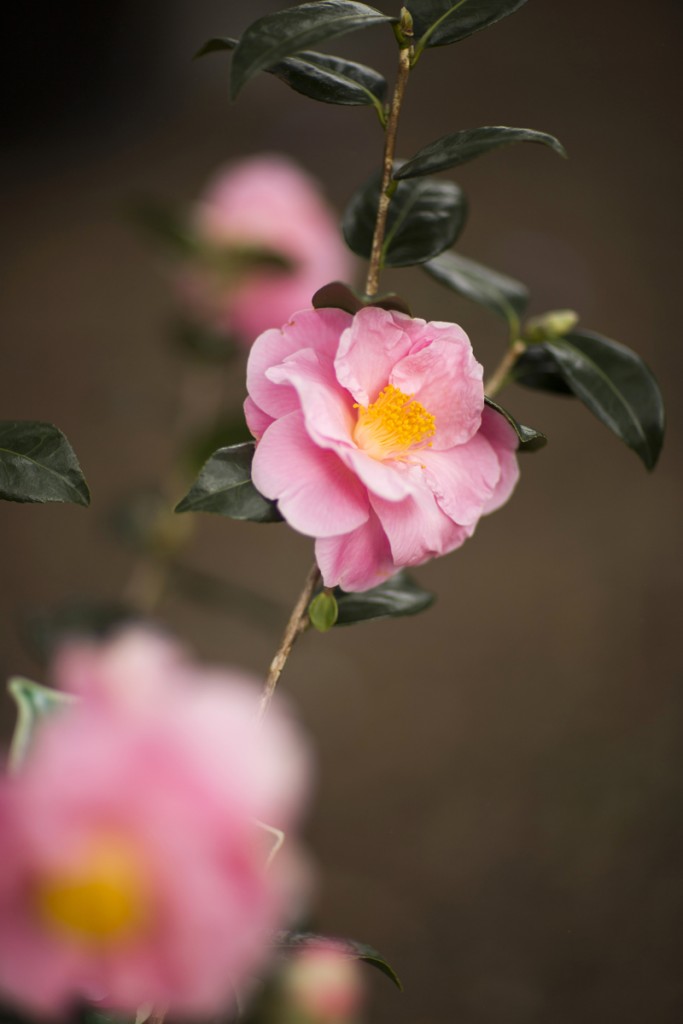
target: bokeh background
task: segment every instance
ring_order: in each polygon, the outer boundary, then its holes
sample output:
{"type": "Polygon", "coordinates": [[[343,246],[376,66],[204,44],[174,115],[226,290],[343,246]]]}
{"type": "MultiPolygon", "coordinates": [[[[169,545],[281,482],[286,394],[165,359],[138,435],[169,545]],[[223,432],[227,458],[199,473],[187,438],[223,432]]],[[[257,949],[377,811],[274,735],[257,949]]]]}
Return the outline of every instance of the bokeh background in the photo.
{"type": "MultiPolygon", "coordinates": [[[[524,458],[522,481],[508,508],[482,524],[465,549],[418,571],[419,581],[439,594],[435,608],[418,618],[362,625],[304,639],[282,679],[316,742],[320,778],[307,833],[320,870],[315,925],[378,946],[404,978],[404,995],[373,976],[371,1017],[375,1024],[631,1024],[683,1020],[680,962],[683,903],[683,701],[681,685],[681,426],[677,397],[683,364],[680,331],[680,43],[683,13],[677,0],[575,0],[572,4],[531,0],[519,13],[459,44],[427,52],[410,83],[398,144],[405,157],[446,131],[483,124],[523,125],[554,132],[570,151],[568,163],[539,147],[513,148],[460,168],[456,178],[471,198],[471,216],[458,248],[530,284],[534,311],[570,306],[580,311],[583,324],[636,348],[656,372],[667,400],[670,427],[661,461],[653,475],[577,403],[512,388],[503,403],[551,438],[547,450],[524,458]]],[[[285,150],[318,176],[338,209],[379,162],[381,132],[371,109],[328,107],[297,95],[267,75],[253,81],[235,106],[227,99],[228,58],[189,59],[209,35],[236,34],[256,16],[288,5],[268,0],[118,0],[14,5],[3,14],[7,47],[2,70],[8,118],[0,168],[3,233],[1,416],[54,420],[73,442],[93,492],[92,509],[1,505],[0,674],[43,675],[24,638],[26,616],[74,597],[119,600],[136,560],[110,529],[112,510],[131,492],[167,477],[174,455],[183,361],[167,342],[175,306],[159,250],[131,223],[130,208],[142,195],[188,205],[220,162],[263,150],[285,150]]],[[[198,516],[187,561],[261,597],[221,609],[169,594],[158,616],[204,656],[263,672],[310,561],[310,543],[280,527],[263,527],[198,516]]],[[[386,276],[423,317],[461,321],[489,369],[498,359],[505,337],[496,321],[412,269],[386,276]]],[[[239,403],[244,389],[239,369],[192,369],[196,414],[212,402],[239,403]]],[[[391,32],[376,29],[341,39],[333,49],[392,73],[395,54],[391,32]]],[[[379,0],[376,6],[392,14],[399,5],[379,0]]]]}

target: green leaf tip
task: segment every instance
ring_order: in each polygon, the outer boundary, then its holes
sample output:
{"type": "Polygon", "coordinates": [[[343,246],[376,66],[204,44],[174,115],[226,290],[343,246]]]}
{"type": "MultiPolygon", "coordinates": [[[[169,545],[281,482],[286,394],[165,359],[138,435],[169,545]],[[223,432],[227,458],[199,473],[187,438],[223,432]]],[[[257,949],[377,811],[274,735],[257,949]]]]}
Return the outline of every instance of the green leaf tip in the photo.
{"type": "Polygon", "coordinates": [[[175,508],[175,513],[196,512],[207,512],[222,515],[233,519],[257,522],[281,522],[282,518],[275,503],[261,495],[254,486],[251,479],[251,465],[255,449],[255,442],[251,441],[221,448],[214,452],[205,463],[191,489],[175,508]]]}
{"type": "Polygon", "coordinates": [[[559,140],[548,133],[529,129],[500,126],[486,126],[478,128],[461,130],[442,137],[420,150],[416,155],[401,166],[394,175],[395,180],[402,180],[434,173],[458,166],[496,149],[522,142],[542,144],[566,159],[567,154],[559,140]]]}
{"type": "Polygon", "coordinates": [[[399,991],[403,991],[403,986],[397,973],[384,957],[373,947],[367,944],[353,940],[326,936],[309,932],[282,933],[278,938],[277,945],[281,952],[286,955],[299,953],[309,947],[313,948],[330,946],[352,959],[360,960],[374,967],[387,977],[396,986],[399,991]]]}
{"type": "Polygon", "coordinates": [[[56,427],[50,423],[36,421],[0,421],[0,499],[26,503],[43,503],[52,502],[71,503],[87,507],[90,503],[90,493],[74,451],[64,434],[56,427]]]}
{"type": "Polygon", "coordinates": [[[547,436],[532,428],[524,425],[518,422],[508,411],[488,397],[485,397],[485,404],[499,414],[503,416],[515,432],[518,439],[518,449],[520,453],[525,452],[532,453],[546,446],[547,442],[547,436]]]}

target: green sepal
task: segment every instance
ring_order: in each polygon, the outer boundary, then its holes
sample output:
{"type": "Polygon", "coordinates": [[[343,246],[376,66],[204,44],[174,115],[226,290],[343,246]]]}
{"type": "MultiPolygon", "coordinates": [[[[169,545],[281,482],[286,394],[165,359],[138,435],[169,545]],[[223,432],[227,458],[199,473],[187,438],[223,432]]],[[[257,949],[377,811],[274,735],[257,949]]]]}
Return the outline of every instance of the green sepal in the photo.
{"type": "Polygon", "coordinates": [[[518,451],[532,453],[546,446],[548,437],[533,428],[528,427],[520,423],[505,409],[490,398],[485,397],[485,404],[490,408],[494,410],[505,418],[516,434],[518,439],[518,451]]]}
{"type": "MultiPolygon", "coordinates": [[[[467,204],[462,190],[452,182],[426,178],[418,178],[396,183],[389,206],[384,244],[382,248],[381,267],[403,267],[423,263],[434,258],[454,244],[464,226],[467,213],[467,204]]],[[[382,174],[376,174],[352,196],[341,222],[345,239],[352,251],[366,259],[370,258],[380,193],[382,174]]]]}
{"type": "Polygon", "coordinates": [[[527,129],[499,126],[488,126],[480,128],[461,130],[442,137],[420,150],[416,155],[401,166],[393,176],[396,181],[438,172],[461,165],[495,149],[522,142],[543,144],[565,158],[567,154],[561,143],[553,136],[548,133],[527,129]]]}
{"type": "Polygon", "coordinates": [[[0,499],[26,503],[67,502],[87,507],[90,503],[90,493],[76,456],[70,444],[62,432],[50,423],[31,421],[0,421],[0,499]]]}
{"type": "Polygon", "coordinates": [[[351,0],[318,0],[318,2],[306,3],[264,16],[256,20],[245,30],[235,51],[231,71],[231,98],[235,99],[246,82],[259,72],[267,69],[286,58],[305,50],[323,40],[331,39],[356,30],[384,23],[391,23],[396,20],[365,4],[351,0]]]}
{"type": "Polygon", "coordinates": [[[629,348],[593,332],[575,331],[562,338],[529,347],[519,360],[513,371],[513,380],[530,386],[556,390],[549,367],[554,367],[556,375],[585,406],[619,438],[640,457],[647,469],[653,469],[660,453],[664,437],[665,417],[663,400],[657,381],[643,360],[629,348]],[[539,376],[538,355],[539,350],[545,359],[543,374],[539,376]]]}
{"type": "Polygon", "coordinates": [[[334,589],[338,610],[337,626],[384,617],[398,617],[417,614],[431,606],[435,599],[435,595],[421,588],[404,569],[400,571],[383,583],[366,591],[356,593],[342,591],[340,587],[334,589]]]}
{"type": "Polygon", "coordinates": [[[403,987],[399,977],[394,969],[382,955],[370,945],[353,940],[336,938],[308,932],[293,932],[279,934],[276,945],[278,950],[285,955],[293,953],[299,953],[309,947],[315,947],[320,945],[331,944],[350,958],[360,960],[374,967],[387,977],[402,992],[403,987]]]}
{"type": "Polygon", "coordinates": [[[353,315],[363,308],[374,307],[397,311],[412,317],[411,309],[407,302],[395,293],[388,293],[376,296],[368,296],[357,293],[347,285],[341,282],[331,282],[318,290],[314,295],[311,301],[314,308],[320,309],[327,308],[336,308],[341,309],[353,315]]]}
{"type": "MultiPolygon", "coordinates": [[[[387,86],[386,80],[380,73],[369,67],[337,56],[311,51],[303,51],[263,69],[279,79],[299,93],[315,100],[331,104],[353,106],[374,104],[383,121],[387,86]]],[[[233,50],[238,46],[239,40],[227,37],[210,39],[197,53],[196,57],[218,52],[233,50]]]]}
{"type": "Polygon", "coordinates": [[[256,444],[252,441],[218,449],[205,463],[191,489],[175,508],[175,513],[196,512],[210,512],[234,519],[258,522],[281,522],[282,518],[275,503],[264,497],[257,491],[251,480],[251,466],[256,444]]]}
{"type": "Polygon", "coordinates": [[[529,302],[529,293],[527,287],[520,282],[454,252],[443,253],[434,259],[422,264],[422,268],[432,277],[456,293],[471,300],[503,318],[508,324],[511,340],[516,340],[519,335],[520,319],[523,315],[529,302]]]}
{"type": "Polygon", "coordinates": [[[413,17],[416,60],[424,48],[445,45],[457,42],[513,13],[523,5],[527,0],[406,0],[406,6],[413,17]]]}
{"type": "Polygon", "coordinates": [[[338,616],[338,607],[336,597],[331,591],[323,590],[313,597],[308,607],[308,611],[309,619],[313,627],[318,631],[323,633],[329,631],[336,623],[338,616]]]}
{"type": "Polygon", "coordinates": [[[7,688],[17,707],[17,719],[9,750],[9,768],[13,773],[21,768],[30,747],[36,730],[43,720],[74,703],[75,697],[20,677],[14,677],[7,683],[7,688]]]}

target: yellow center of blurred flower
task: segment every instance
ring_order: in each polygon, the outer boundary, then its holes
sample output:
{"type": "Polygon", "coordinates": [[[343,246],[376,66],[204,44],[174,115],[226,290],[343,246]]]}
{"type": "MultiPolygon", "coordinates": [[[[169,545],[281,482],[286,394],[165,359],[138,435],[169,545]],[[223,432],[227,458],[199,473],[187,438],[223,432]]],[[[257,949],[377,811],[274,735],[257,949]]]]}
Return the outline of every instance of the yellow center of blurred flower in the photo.
{"type": "Polygon", "coordinates": [[[122,943],[141,932],[149,921],[149,888],[144,877],[139,852],[129,843],[107,836],[90,843],[77,861],[41,878],[36,886],[35,899],[41,918],[51,929],[89,946],[110,947],[122,943]]]}
{"type": "Polygon", "coordinates": [[[401,458],[408,450],[432,445],[427,439],[434,435],[436,428],[436,419],[419,402],[392,385],[387,385],[380,393],[375,401],[367,407],[355,404],[354,408],[358,408],[358,420],[354,430],[354,440],[369,456],[377,460],[401,458]]]}

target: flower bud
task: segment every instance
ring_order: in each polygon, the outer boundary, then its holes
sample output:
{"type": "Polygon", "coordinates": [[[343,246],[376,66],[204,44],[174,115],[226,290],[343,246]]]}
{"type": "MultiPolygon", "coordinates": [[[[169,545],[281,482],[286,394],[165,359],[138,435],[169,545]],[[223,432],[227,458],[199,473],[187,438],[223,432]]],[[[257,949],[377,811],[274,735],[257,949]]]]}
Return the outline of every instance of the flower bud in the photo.
{"type": "Polygon", "coordinates": [[[355,1020],[362,1003],[364,991],[359,962],[347,949],[343,943],[332,940],[324,940],[307,944],[289,963],[282,979],[283,993],[294,1018],[308,1020],[313,1024],[342,1024],[355,1020]]]}
{"type": "Polygon", "coordinates": [[[523,334],[524,340],[533,343],[540,343],[563,337],[575,327],[579,320],[579,315],[574,311],[569,309],[549,311],[531,318],[526,322],[523,334]]]}

